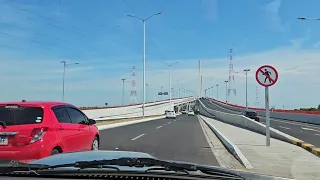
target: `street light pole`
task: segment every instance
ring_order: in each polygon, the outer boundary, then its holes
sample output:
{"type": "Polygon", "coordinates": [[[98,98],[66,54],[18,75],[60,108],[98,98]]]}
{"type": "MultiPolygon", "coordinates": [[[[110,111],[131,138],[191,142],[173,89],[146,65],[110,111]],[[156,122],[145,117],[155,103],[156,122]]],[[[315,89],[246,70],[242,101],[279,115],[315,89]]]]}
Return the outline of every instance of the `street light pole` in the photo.
{"type": "Polygon", "coordinates": [[[145,19],[143,19],[139,17],[131,15],[126,15],[129,17],[135,18],[141,20],[143,23],[143,108],[142,106],[143,112],[143,117],[145,117],[145,107],[146,91],[145,93],[146,87],[146,83],[145,85],[146,79],[145,81],[146,75],[146,71],[145,73],[146,69],[146,21],[152,17],[156,15],[160,15],[162,13],[160,12],[153,14],[152,15],[145,19]]]}
{"type": "Polygon", "coordinates": [[[80,63],[69,63],[69,65],[66,61],[62,61],[59,63],[63,63],[63,68],[64,66],[63,73],[63,83],[62,98],[62,102],[64,102],[65,87],[65,75],[66,67],[70,65],[75,65],[80,63]]]}
{"type": "Polygon", "coordinates": [[[146,100],[148,103],[148,88],[149,84],[146,84],[146,100]]]}
{"type": "Polygon", "coordinates": [[[226,103],[228,103],[228,98],[227,100],[228,94],[227,90],[228,91],[227,89],[227,85],[228,81],[224,81],[226,84],[226,103]]]}
{"type": "Polygon", "coordinates": [[[214,89],[213,91],[213,86],[211,86],[212,94],[211,98],[212,97],[213,99],[213,95],[214,89]]]}
{"type": "Polygon", "coordinates": [[[246,75],[246,110],[248,110],[248,105],[247,92],[247,73],[251,70],[249,69],[244,69],[244,71],[246,75]]]}
{"type": "Polygon", "coordinates": [[[217,101],[218,99],[218,90],[219,84],[216,84],[217,90],[217,101]]]}
{"type": "Polygon", "coordinates": [[[121,79],[123,83],[122,92],[122,107],[124,107],[124,81],[127,79],[124,78],[122,79],[121,79]]]}
{"type": "Polygon", "coordinates": [[[300,20],[320,20],[320,18],[311,18],[300,17],[296,19],[300,20]]]}
{"type": "Polygon", "coordinates": [[[175,63],[168,64],[164,62],[160,62],[168,66],[169,68],[169,101],[171,105],[172,94],[171,93],[171,66],[174,66],[172,65],[179,63],[177,62],[173,62],[175,63]]]}

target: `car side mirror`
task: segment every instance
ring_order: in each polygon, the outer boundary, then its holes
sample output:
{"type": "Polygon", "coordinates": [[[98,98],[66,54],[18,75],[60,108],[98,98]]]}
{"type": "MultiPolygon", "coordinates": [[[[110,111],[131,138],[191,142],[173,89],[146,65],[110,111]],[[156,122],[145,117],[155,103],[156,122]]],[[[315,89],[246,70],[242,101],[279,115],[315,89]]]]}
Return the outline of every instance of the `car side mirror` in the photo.
{"type": "Polygon", "coordinates": [[[91,125],[96,124],[96,120],[92,119],[89,119],[89,125],[91,125]]]}

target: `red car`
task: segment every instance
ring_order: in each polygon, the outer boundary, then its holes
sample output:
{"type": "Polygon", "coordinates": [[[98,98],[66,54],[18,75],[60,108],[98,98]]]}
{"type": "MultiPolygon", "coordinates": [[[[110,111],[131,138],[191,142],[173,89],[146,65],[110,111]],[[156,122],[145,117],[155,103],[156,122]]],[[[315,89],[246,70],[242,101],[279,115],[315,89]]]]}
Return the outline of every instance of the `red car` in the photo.
{"type": "Polygon", "coordinates": [[[98,150],[99,146],[99,132],[94,120],[89,118],[80,110],[76,107],[70,104],[58,102],[26,102],[16,102],[0,103],[0,160],[18,160],[26,162],[38,159],[59,153],[92,150],[98,150]]]}

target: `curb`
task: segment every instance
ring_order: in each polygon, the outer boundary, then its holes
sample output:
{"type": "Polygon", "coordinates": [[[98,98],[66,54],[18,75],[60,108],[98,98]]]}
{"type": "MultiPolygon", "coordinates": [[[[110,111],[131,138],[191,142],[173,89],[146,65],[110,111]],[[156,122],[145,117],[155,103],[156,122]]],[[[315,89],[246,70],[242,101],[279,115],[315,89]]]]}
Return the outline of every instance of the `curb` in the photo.
{"type": "Polygon", "coordinates": [[[123,122],[119,123],[110,124],[97,126],[98,130],[101,131],[99,130],[104,130],[118,127],[134,124],[150,121],[164,118],[166,116],[161,116],[159,117],[152,117],[138,120],[132,121],[123,122]]]}
{"type": "Polygon", "coordinates": [[[205,122],[214,133],[227,149],[240,163],[244,165],[246,169],[253,169],[253,167],[246,157],[243,155],[239,148],[235,145],[229,140],[217,129],[200,116],[197,116],[202,120],[205,122]]]}
{"type": "Polygon", "coordinates": [[[308,143],[301,140],[299,141],[292,141],[292,144],[296,145],[303,148],[304,149],[319,157],[320,157],[320,148],[317,147],[313,145],[308,143]]]}

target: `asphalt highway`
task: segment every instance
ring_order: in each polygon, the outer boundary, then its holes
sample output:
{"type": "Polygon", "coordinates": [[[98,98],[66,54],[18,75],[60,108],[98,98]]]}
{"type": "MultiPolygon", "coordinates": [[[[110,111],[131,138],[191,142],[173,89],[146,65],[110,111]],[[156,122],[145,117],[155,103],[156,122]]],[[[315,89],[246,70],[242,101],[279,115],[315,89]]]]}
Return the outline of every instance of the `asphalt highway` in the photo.
{"type": "MultiPolygon", "coordinates": [[[[278,119],[270,118],[270,123],[271,127],[278,130],[297,138],[302,140],[308,143],[312,144],[317,147],[320,147],[320,125],[316,125],[312,124],[297,122],[282,119],[278,119]]],[[[218,106],[216,103],[210,102],[210,100],[202,100],[202,101],[208,108],[228,113],[237,114],[241,113],[236,111],[235,111],[218,106]]],[[[265,118],[260,116],[260,122],[265,124],[265,118]]]]}
{"type": "Polygon", "coordinates": [[[219,166],[219,165],[207,142],[206,138],[201,128],[199,121],[196,116],[179,115],[176,119],[161,119],[125,126],[100,131],[101,140],[100,147],[101,150],[118,150],[127,151],[144,152],[164,160],[171,160],[189,162],[206,165],[210,165],[219,166]]]}

